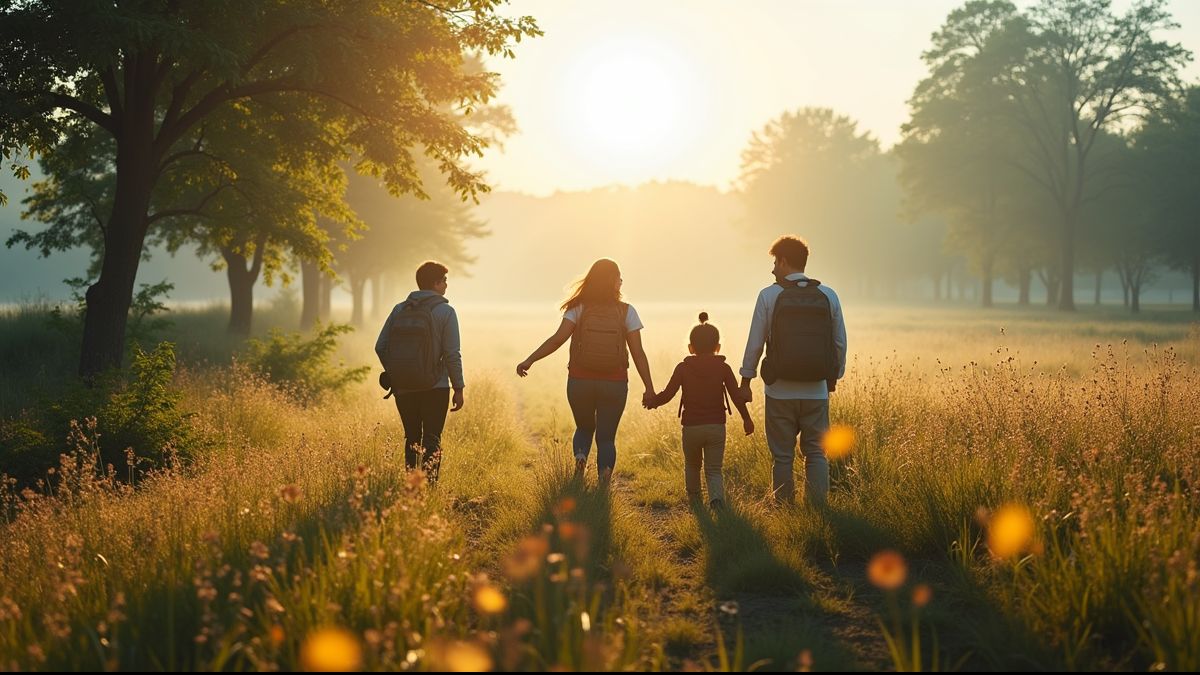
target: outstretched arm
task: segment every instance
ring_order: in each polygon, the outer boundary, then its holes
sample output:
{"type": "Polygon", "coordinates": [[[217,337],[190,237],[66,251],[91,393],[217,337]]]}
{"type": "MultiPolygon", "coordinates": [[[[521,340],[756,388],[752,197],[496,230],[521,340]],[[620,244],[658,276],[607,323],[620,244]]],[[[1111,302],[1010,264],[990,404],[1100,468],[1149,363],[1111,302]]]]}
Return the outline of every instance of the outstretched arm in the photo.
{"type": "Polygon", "coordinates": [[[755,306],[740,373],[742,377],[741,384],[742,398],[746,401],[751,400],[752,395],[750,387],[750,382],[757,374],[758,365],[766,343],[768,324],[769,319],[764,294],[760,292],[755,306]]]}
{"type": "Polygon", "coordinates": [[[655,395],[649,407],[658,407],[664,405],[672,400],[678,392],[681,386],[682,380],[682,364],[676,366],[671,378],[663,391],[655,395]]]}
{"type": "Polygon", "coordinates": [[[654,389],[648,360],[643,347],[640,335],[640,330],[635,330],[627,333],[626,337],[631,357],[646,389],[642,399],[643,405],[650,405],[654,396],[654,389]]]}
{"type": "MultiPolygon", "coordinates": [[[[748,397],[746,397],[743,391],[739,389],[732,370],[727,364],[724,379],[724,386],[728,395],[738,410],[743,422],[744,431],[748,435],[752,434],[754,430],[754,424],[747,405],[748,397]]],[[[747,385],[749,381],[747,378],[745,381],[747,385]]],[[[744,388],[748,389],[748,385],[744,388]]]]}
{"type": "Polygon", "coordinates": [[[532,364],[558,350],[570,337],[576,324],[564,318],[556,332],[542,343],[528,358],[517,365],[516,371],[519,376],[525,377],[532,364]]]}

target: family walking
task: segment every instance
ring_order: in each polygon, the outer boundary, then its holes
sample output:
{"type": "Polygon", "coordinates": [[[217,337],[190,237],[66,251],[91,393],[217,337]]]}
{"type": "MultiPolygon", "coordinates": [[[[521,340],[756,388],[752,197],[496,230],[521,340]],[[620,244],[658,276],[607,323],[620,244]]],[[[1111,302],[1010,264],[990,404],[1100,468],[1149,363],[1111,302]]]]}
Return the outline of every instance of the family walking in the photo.
{"type": "MultiPolygon", "coordinates": [[[[523,378],[534,365],[570,341],[566,394],[576,428],[572,441],[576,475],[584,474],[594,441],[598,474],[602,484],[610,479],[617,460],[616,436],[628,395],[631,358],[644,387],[642,406],[651,409],[666,405],[678,395],[688,498],[701,499],[701,474],[713,509],[724,504],[723,464],[727,416],[736,408],[747,436],[756,430],[747,405],[752,399],[750,382],[761,374],[765,393],[764,430],[773,461],[772,486],[775,499],[790,503],[795,496],[794,465],[798,440],[804,459],[805,497],[814,504],[824,504],[829,490],[829,470],[821,439],[829,427],[829,395],[845,372],[847,339],[840,301],[832,289],[805,274],[809,252],[807,244],[796,236],[782,236],[770,246],[775,283],[761,290],[756,301],[738,380],[720,352],[722,336],[703,311],[689,335],[689,355],[676,366],[666,388],[656,392],[640,334],[644,324],[635,308],[622,300],[620,268],[613,260],[598,259],[562,304],[563,315],[557,330],[515,368],[523,378]]],[[[462,408],[464,386],[457,315],[445,298],[448,269],[439,263],[426,262],[417,270],[417,289],[393,309],[378,337],[376,351],[385,370],[379,383],[393,395],[404,426],[406,467],[424,469],[431,482],[436,480],[442,452],[440,440],[448,412],[462,408]]]]}

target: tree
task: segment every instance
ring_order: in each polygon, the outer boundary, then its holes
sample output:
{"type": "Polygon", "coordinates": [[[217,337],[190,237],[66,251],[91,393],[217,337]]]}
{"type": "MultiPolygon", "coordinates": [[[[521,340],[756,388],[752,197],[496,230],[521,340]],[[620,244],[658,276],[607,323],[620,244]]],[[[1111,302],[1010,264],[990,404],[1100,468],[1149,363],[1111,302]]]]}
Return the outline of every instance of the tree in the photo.
{"type": "MultiPolygon", "coordinates": [[[[482,177],[462,164],[462,157],[479,154],[487,143],[446,115],[447,105],[468,110],[487,101],[497,86],[493,73],[469,74],[462,69],[464,49],[511,55],[512,42],[539,32],[531,18],[507,19],[496,14],[497,0],[457,0],[441,5],[424,2],[271,3],[249,0],[212,3],[92,2],[32,1],[0,5],[0,157],[13,161],[25,150],[44,156],[65,151],[77,137],[101,130],[111,138],[115,184],[103,227],[99,279],[89,288],[79,374],[89,377],[120,362],[134,281],[149,229],[162,214],[151,210],[162,177],[199,126],[216,113],[252,100],[277,107],[289,115],[322,121],[330,143],[360,156],[357,169],[380,177],[394,193],[422,192],[413,151],[424,149],[456,192],[465,197],[487,189],[482,177]]],[[[74,235],[51,228],[25,238],[26,245],[46,250],[74,235]]],[[[18,176],[27,171],[16,161],[18,176]]]]}
{"type": "Polygon", "coordinates": [[[1195,150],[1200,147],[1200,87],[1194,86],[1187,90],[1186,95],[1151,118],[1135,137],[1135,146],[1140,150],[1147,192],[1160,207],[1155,214],[1164,226],[1163,250],[1167,263],[1174,268],[1188,271],[1192,279],[1193,311],[1200,312],[1200,158],[1195,150]]]}
{"type": "Polygon", "coordinates": [[[895,151],[902,161],[901,180],[905,188],[907,210],[915,214],[938,214],[950,224],[947,235],[950,245],[968,255],[982,276],[981,304],[986,308],[993,305],[993,280],[1002,270],[1013,268],[1021,279],[1022,298],[1027,300],[1028,267],[1017,244],[1027,220],[1021,211],[1028,187],[1022,176],[1003,161],[1017,129],[993,117],[994,108],[1004,104],[1004,94],[979,64],[992,42],[1020,17],[1009,1],[973,1],[952,12],[934,37],[932,47],[922,55],[931,73],[919,83],[910,101],[911,119],[903,128],[903,139],[895,151]]]}
{"type": "MultiPolygon", "coordinates": [[[[166,246],[173,254],[186,244],[196,243],[202,255],[216,255],[215,269],[225,268],[231,296],[229,332],[244,336],[250,333],[254,285],[262,274],[269,284],[274,276],[288,277],[283,264],[285,248],[328,267],[330,257],[325,245],[328,234],[315,226],[314,214],[320,213],[352,227],[357,221],[343,203],[344,179],[339,169],[328,170],[341,151],[322,140],[322,128],[310,120],[285,116],[250,103],[216,113],[198,130],[190,148],[181,151],[161,177],[154,194],[154,216],[146,240],[166,246]]],[[[54,155],[42,157],[42,170],[49,178],[36,184],[25,216],[53,224],[57,231],[82,235],[76,243],[92,247],[94,264],[102,250],[102,221],[93,205],[106,200],[116,182],[114,170],[102,148],[93,148],[90,157],[66,156],[67,162],[49,162],[54,155]]],[[[29,233],[18,233],[13,242],[31,239],[29,233]]]]}
{"type": "Polygon", "coordinates": [[[347,201],[367,227],[361,236],[347,242],[342,250],[337,253],[335,267],[348,283],[352,298],[352,325],[362,326],[364,317],[366,284],[385,275],[400,275],[407,279],[422,261],[434,258],[451,265],[467,264],[473,260],[464,249],[466,240],[488,234],[483,225],[474,215],[472,209],[447,190],[432,193],[430,199],[421,200],[410,197],[395,198],[377,181],[369,177],[352,177],[347,194],[347,201]]]}
{"type": "MultiPolygon", "coordinates": [[[[341,151],[321,141],[319,127],[309,120],[287,117],[251,102],[216,116],[203,130],[213,140],[198,137],[194,147],[206,145],[204,154],[194,159],[195,166],[172,173],[172,179],[186,184],[168,192],[186,195],[189,184],[193,193],[212,193],[221,183],[230,186],[197,213],[182,211],[174,224],[160,233],[172,254],[187,243],[197,242],[200,254],[218,256],[213,269],[224,268],[230,288],[230,334],[249,336],[253,310],[253,289],[261,275],[270,286],[276,276],[288,283],[288,256],[309,259],[327,267],[331,261],[328,232],[317,225],[317,217],[329,219],[351,232],[361,225],[344,201],[346,178],[337,162],[341,151]]],[[[179,198],[181,204],[195,203],[196,196],[179,198]]]]}
{"type": "Polygon", "coordinates": [[[1083,224],[1082,215],[1090,200],[1106,191],[1095,185],[1108,179],[1095,165],[1104,163],[1096,143],[1106,131],[1121,128],[1128,120],[1161,104],[1178,84],[1178,71],[1190,58],[1190,53],[1177,44],[1156,40],[1154,32],[1177,27],[1165,9],[1165,0],[1144,0],[1119,17],[1111,11],[1110,0],[1042,0],[1023,21],[1011,22],[991,50],[984,50],[994,79],[1006,91],[1010,104],[995,110],[1021,127],[1024,145],[1008,159],[1051,197],[1057,210],[1056,227],[1059,243],[1059,309],[1073,310],[1076,248],[1083,224]]]}
{"type": "Polygon", "coordinates": [[[864,289],[868,288],[873,270],[865,259],[869,252],[863,245],[881,231],[877,224],[894,220],[898,204],[875,190],[884,181],[894,182],[894,175],[879,149],[877,141],[867,133],[858,131],[856,121],[824,108],[805,108],[785,113],[754,134],[743,153],[739,182],[748,222],[770,236],[797,230],[797,222],[804,224],[800,232],[819,255],[822,269],[856,270],[864,289]]]}
{"type": "Polygon", "coordinates": [[[1119,160],[1123,163],[1121,169],[1128,180],[1091,204],[1083,213],[1091,225],[1095,246],[1115,268],[1122,285],[1127,305],[1132,313],[1140,313],[1140,297],[1146,283],[1152,281],[1156,266],[1162,256],[1162,220],[1156,217],[1157,208],[1146,196],[1146,184],[1139,172],[1142,158],[1135,156],[1132,150],[1126,149],[1119,160]]]}

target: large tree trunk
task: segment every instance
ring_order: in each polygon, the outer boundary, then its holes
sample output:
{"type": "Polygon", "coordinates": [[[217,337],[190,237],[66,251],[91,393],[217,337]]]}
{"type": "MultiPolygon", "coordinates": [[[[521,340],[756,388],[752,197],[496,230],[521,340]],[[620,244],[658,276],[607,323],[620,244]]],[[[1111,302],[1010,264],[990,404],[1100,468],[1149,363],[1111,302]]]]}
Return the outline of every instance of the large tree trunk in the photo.
{"type": "Polygon", "coordinates": [[[1053,307],[1058,299],[1058,289],[1062,284],[1062,278],[1051,271],[1045,275],[1045,279],[1042,280],[1046,288],[1046,306],[1053,307]]]}
{"type": "Polygon", "coordinates": [[[260,236],[255,243],[253,257],[248,267],[245,253],[232,247],[221,247],[221,254],[226,263],[228,283],[230,288],[231,300],[230,318],[227,330],[229,334],[245,337],[250,335],[252,323],[253,301],[253,289],[261,271],[265,246],[265,237],[260,236]]]}
{"type": "Polygon", "coordinates": [[[1096,270],[1095,280],[1095,291],[1094,304],[1098,306],[1101,304],[1102,281],[1103,273],[1103,269],[1101,268],[1096,270]]]}
{"type": "Polygon", "coordinates": [[[1074,249],[1077,220],[1078,216],[1077,211],[1073,209],[1065,216],[1062,235],[1058,290],[1059,294],[1058,309],[1065,311],[1072,311],[1076,309],[1074,301],[1074,249]]]}
{"type": "Polygon", "coordinates": [[[158,159],[153,150],[153,108],[149,107],[142,115],[129,110],[119,136],[116,163],[116,186],[112,210],[104,234],[100,276],[86,291],[86,307],[79,365],[79,375],[88,381],[101,372],[121,365],[125,347],[125,333],[138,268],[148,227],[148,214],[156,173],[158,159]]]}
{"type": "Polygon", "coordinates": [[[1130,307],[1131,313],[1135,314],[1140,312],[1140,292],[1142,284],[1138,281],[1130,284],[1130,301],[1131,299],[1130,307]]]}
{"type": "Polygon", "coordinates": [[[324,322],[329,322],[331,318],[331,302],[333,289],[334,285],[331,277],[327,275],[321,275],[321,281],[318,319],[324,322]]]}
{"type": "Polygon", "coordinates": [[[228,334],[245,337],[250,334],[252,317],[254,281],[246,267],[246,258],[240,254],[223,248],[222,255],[226,262],[231,304],[229,322],[227,328],[228,334]]]}
{"type": "Polygon", "coordinates": [[[302,288],[302,310],[300,320],[300,330],[310,330],[317,322],[320,312],[321,283],[322,273],[319,265],[316,261],[301,260],[302,288]]]}
{"type": "Polygon", "coordinates": [[[364,313],[366,278],[357,275],[350,277],[350,288],[352,296],[352,309],[351,324],[357,327],[362,327],[364,322],[364,313]]]}
{"type": "Polygon", "coordinates": [[[1018,306],[1026,306],[1030,305],[1032,280],[1032,271],[1030,267],[1026,265],[1021,267],[1018,273],[1019,277],[1018,282],[1019,289],[1018,306]]]}

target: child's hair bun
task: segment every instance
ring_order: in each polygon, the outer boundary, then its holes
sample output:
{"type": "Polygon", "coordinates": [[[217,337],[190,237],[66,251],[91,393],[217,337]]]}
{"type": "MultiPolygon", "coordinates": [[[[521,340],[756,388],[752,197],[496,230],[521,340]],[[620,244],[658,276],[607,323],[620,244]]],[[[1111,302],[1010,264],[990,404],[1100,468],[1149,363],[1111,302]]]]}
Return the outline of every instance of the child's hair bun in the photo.
{"type": "Polygon", "coordinates": [[[705,312],[700,312],[699,317],[700,324],[701,323],[705,323],[709,320],[709,315],[705,312]]]}

